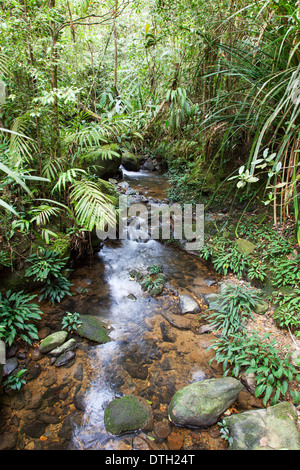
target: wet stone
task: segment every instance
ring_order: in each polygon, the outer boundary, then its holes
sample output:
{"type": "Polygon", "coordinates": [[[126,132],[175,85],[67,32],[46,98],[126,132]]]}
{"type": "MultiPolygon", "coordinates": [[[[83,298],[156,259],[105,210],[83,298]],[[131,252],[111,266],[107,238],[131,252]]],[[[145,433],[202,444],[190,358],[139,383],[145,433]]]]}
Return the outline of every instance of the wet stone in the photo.
{"type": "Polygon", "coordinates": [[[168,437],[171,432],[171,427],[170,423],[167,420],[163,420],[163,421],[156,423],[154,427],[154,433],[158,441],[160,442],[164,440],[168,437]]]}
{"type": "Polygon", "coordinates": [[[6,362],[3,367],[3,377],[10,375],[18,366],[18,360],[16,357],[12,357],[8,359],[7,358],[6,362]]]}
{"type": "Polygon", "coordinates": [[[0,450],[7,450],[14,449],[17,444],[18,438],[18,433],[16,432],[12,432],[8,433],[4,433],[0,435],[0,450]]]}
{"type": "Polygon", "coordinates": [[[62,354],[56,359],[55,366],[58,367],[66,366],[68,364],[75,358],[76,353],[73,351],[66,351],[66,352],[62,354]]]}

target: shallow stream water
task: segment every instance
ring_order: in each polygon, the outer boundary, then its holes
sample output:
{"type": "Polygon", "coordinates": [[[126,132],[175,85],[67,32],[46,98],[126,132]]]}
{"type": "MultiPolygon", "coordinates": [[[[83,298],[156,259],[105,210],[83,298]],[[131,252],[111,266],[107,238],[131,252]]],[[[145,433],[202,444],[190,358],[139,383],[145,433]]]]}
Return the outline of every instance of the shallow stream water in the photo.
{"type": "MultiPolygon", "coordinates": [[[[210,355],[206,349],[210,344],[207,335],[202,337],[195,333],[198,327],[197,318],[193,315],[188,315],[183,320],[179,314],[178,293],[189,293],[201,302],[201,294],[214,292],[216,288],[208,285],[205,280],[211,279],[211,274],[205,264],[198,258],[173,246],[163,244],[156,240],[140,241],[127,239],[119,241],[108,241],[99,251],[88,276],[91,282],[81,302],[77,301],[76,307],[83,314],[91,314],[97,316],[112,328],[110,335],[112,342],[94,347],[90,359],[96,376],[85,396],[85,410],[80,425],[75,428],[71,444],[74,448],[117,449],[126,447],[129,437],[113,437],[104,430],[104,410],[109,401],[117,396],[132,394],[145,397],[153,407],[156,423],[167,418],[167,406],[176,390],[194,381],[214,376],[216,371],[208,365],[210,355]],[[145,272],[150,265],[161,265],[167,280],[163,294],[155,298],[142,290],[140,284],[130,278],[130,270],[145,272]],[[178,316],[178,325],[171,327],[170,337],[165,342],[162,331],[170,326],[170,315],[178,316]]],[[[133,173],[125,172],[124,179],[134,189],[155,200],[166,200],[168,183],[164,176],[155,173],[143,172],[133,173]]],[[[85,270],[74,272],[73,280],[88,274],[85,270]]],[[[186,445],[189,440],[190,430],[180,430],[185,435],[186,445]]],[[[198,435],[198,445],[202,441],[198,435]]],[[[165,449],[167,444],[161,444],[165,449]]]]}
{"type": "MultiPolygon", "coordinates": [[[[12,353],[18,358],[19,366],[28,368],[28,382],[21,391],[5,393],[1,398],[0,447],[4,449],[66,449],[125,450],[138,449],[159,450],[202,449],[213,450],[226,448],[226,443],[221,438],[217,424],[207,429],[192,429],[175,427],[168,419],[168,404],[177,390],[195,381],[222,376],[222,370],[214,363],[208,364],[214,353],[208,349],[215,337],[211,331],[201,335],[201,326],[206,323],[203,295],[217,292],[217,275],[199,258],[173,245],[155,240],[125,240],[107,240],[96,255],[77,266],[71,276],[73,297],[66,297],[60,304],[53,306],[42,300],[41,308],[44,313],[39,329],[40,339],[61,328],[61,320],[67,311],[97,316],[108,326],[111,342],[99,345],[93,344],[75,335],[78,342],[75,359],[64,367],[56,367],[48,354],[42,355],[38,349],[38,344],[30,348],[21,347],[12,353]],[[104,409],[112,399],[123,395],[133,395],[143,397],[151,406],[153,413],[153,427],[150,431],[114,436],[106,431],[104,423],[104,409]],[[132,269],[144,273],[150,265],[161,265],[166,279],[163,292],[155,298],[142,290],[141,285],[130,276],[132,269]],[[180,294],[188,294],[198,302],[201,313],[180,315],[179,298],[180,294]]],[[[168,180],[158,173],[141,171],[137,173],[124,172],[124,181],[148,202],[167,201],[168,180]]]]}

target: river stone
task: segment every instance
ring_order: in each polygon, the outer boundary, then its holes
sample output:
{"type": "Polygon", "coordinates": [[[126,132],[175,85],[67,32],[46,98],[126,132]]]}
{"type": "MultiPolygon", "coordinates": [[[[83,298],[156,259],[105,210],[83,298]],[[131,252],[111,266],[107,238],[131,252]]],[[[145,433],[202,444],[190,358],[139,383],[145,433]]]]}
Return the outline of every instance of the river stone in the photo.
{"type": "Polygon", "coordinates": [[[51,355],[56,357],[59,356],[65,352],[71,350],[75,349],[76,345],[77,344],[75,339],[74,338],[70,338],[69,340],[64,343],[60,346],[51,351],[50,352],[51,355]]]}
{"type": "Polygon", "coordinates": [[[15,357],[11,357],[6,360],[6,362],[3,367],[3,377],[10,375],[18,366],[18,359],[15,357]]]}
{"type": "Polygon", "coordinates": [[[62,345],[65,341],[67,337],[68,333],[65,331],[61,330],[51,334],[42,340],[39,347],[40,352],[45,353],[49,352],[58,347],[62,345]]]}
{"type": "Polygon", "coordinates": [[[237,379],[226,377],[218,379],[209,379],[193,383],[177,391],[173,397],[169,405],[169,418],[174,424],[183,426],[207,427],[216,423],[220,415],[235,402],[243,386],[237,379]]]}
{"type": "Polygon", "coordinates": [[[58,357],[57,358],[55,364],[56,367],[60,367],[64,366],[70,362],[75,356],[76,355],[74,351],[69,350],[67,351],[66,351],[58,357]]]}
{"type": "Polygon", "coordinates": [[[105,409],[104,420],[107,431],[114,435],[119,435],[125,432],[140,430],[149,430],[153,422],[152,410],[146,400],[141,397],[133,396],[123,396],[125,397],[117,398],[110,402],[105,409]]]}
{"type": "Polygon", "coordinates": [[[80,321],[82,322],[77,329],[77,333],[81,336],[87,338],[92,341],[96,342],[100,344],[106,343],[110,341],[110,339],[106,332],[104,323],[98,318],[94,316],[90,315],[80,315],[80,321]]]}
{"type": "Polygon", "coordinates": [[[180,302],[180,306],[181,314],[194,313],[198,313],[200,312],[200,308],[197,302],[191,297],[187,295],[180,295],[179,298],[180,302]]]}
{"type": "Polygon", "coordinates": [[[297,425],[297,413],[295,408],[290,402],[283,402],[265,409],[247,411],[239,414],[235,414],[225,418],[226,425],[233,440],[230,446],[230,450],[300,450],[300,435],[297,425]]]}

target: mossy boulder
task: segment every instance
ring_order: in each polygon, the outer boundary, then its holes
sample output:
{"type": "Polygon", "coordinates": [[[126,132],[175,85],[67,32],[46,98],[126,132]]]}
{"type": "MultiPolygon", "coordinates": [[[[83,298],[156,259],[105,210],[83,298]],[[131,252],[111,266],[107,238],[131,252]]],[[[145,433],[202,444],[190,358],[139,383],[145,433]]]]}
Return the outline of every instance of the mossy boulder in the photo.
{"type": "Polygon", "coordinates": [[[78,326],[77,332],[80,336],[84,337],[94,342],[101,344],[111,341],[109,337],[107,332],[106,325],[98,318],[94,316],[90,315],[80,315],[79,319],[82,323],[78,326]]]}
{"type": "Polygon", "coordinates": [[[68,333],[65,331],[61,330],[56,332],[49,335],[41,341],[39,348],[40,352],[45,353],[49,352],[58,347],[62,345],[65,341],[67,337],[68,333]]]}
{"type": "Polygon", "coordinates": [[[169,405],[169,419],[175,424],[181,426],[208,427],[216,423],[220,415],[234,403],[244,386],[237,379],[226,377],[218,379],[209,379],[193,383],[177,391],[173,397],[169,405]]]}
{"type": "Polygon", "coordinates": [[[128,171],[133,171],[135,172],[139,170],[139,163],[137,158],[134,154],[130,152],[125,150],[124,152],[123,150],[121,161],[123,167],[128,171]]]}
{"type": "Polygon", "coordinates": [[[79,161],[82,168],[86,168],[88,166],[93,165],[97,166],[96,170],[95,170],[98,177],[104,179],[113,178],[117,174],[121,164],[121,155],[120,150],[117,144],[112,143],[104,145],[97,149],[92,152],[88,153],[82,155],[79,161]]]}
{"type": "Polygon", "coordinates": [[[232,439],[230,450],[300,450],[300,434],[297,425],[297,412],[294,406],[288,402],[283,402],[265,409],[253,410],[238,414],[233,415],[225,418],[225,421],[232,439]]]}
{"type": "Polygon", "coordinates": [[[119,435],[127,432],[131,432],[139,430],[143,430],[145,431],[150,430],[153,424],[153,420],[152,409],[146,400],[141,397],[135,396],[125,396],[120,398],[115,399],[108,404],[105,410],[104,418],[105,426],[108,432],[114,435],[119,435]]]}

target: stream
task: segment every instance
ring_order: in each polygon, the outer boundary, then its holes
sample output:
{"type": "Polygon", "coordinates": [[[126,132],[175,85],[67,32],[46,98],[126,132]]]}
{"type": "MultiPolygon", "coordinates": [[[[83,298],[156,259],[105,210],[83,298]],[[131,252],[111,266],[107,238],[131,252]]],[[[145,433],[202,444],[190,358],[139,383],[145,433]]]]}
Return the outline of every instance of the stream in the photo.
{"type": "MultiPolygon", "coordinates": [[[[74,296],[65,299],[58,305],[41,304],[45,317],[40,333],[48,334],[54,329],[60,329],[58,322],[67,311],[96,316],[109,326],[109,335],[112,341],[99,345],[86,343],[79,338],[75,361],[65,367],[55,367],[48,356],[41,357],[36,348],[18,351],[20,364],[28,367],[31,378],[22,391],[9,393],[2,398],[2,406],[6,440],[11,439],[6,446],[19,449],[82,449],[109,450],[154,449],[158,450],[201,449],[213,450],[226,448],[226,443],[220,436],[218,425],[205,429],[191,429],[177,427],[168,421],[168,404],[176,391],[194,381],[222,376],[222,370],[216,363],[208,364],[214,353],[208,348],[215,337],[210,331],[200,334],[201,325],[207,323],[202,314],[180,314],[179,295],[186,294],[193,297],[202,308],[202,295],[217,292],[217,275],[199,258],[173,245],[153,240],[107,240],[93,258],[77,266],[71,276],[74,296]],[[113,399],[124,395],[135,395],[145,398],[151,406],[154,418],[152,431],[114,436],[106,431],[104,423],[104,411],[107,404],[113,399]],[[132,270],[146,272],[150,265],[161,265],[166,279],[163,292],[155,297],[142,290],[140,284],[129,275],[132,270]]],[[[166,201],[168,184],[165,176],[155,172],[142,171],[134,173],[124,171],[123,181],[150,201],[166,201]]]]}
{"type": "MultiPolygon", "coordinates": [[[[203,338],[193,332],[190,326],[171,327],[172,331],[164,342],[162,333],[170,327],[169,322],[164,319],[164,312],[173,312],[178,315],[178,292],[187,293],[199,298],[202,293],[215,292],[215,288],[204,283],[212,277],[206,265],[194,256],[175,247],[153,240],[139,241],[127,239],[119,241],[108,241],[100,250],[94,263],[102,268],[98,274],[96,269],[92,268],[89,276],[92,282],[88,293],[89,299],[85,298],[82,305],[76,305],[80,312],[95,315],[110,325],[112,342],[94,347],[90,358],[97,375],[85,397],[85,410],[80,424],[74,432],[71,445],[80,449],[124,449],[130,436],[127,435],[124,444],[124,436],[112,438],[104,429],[104,411],[107,404],[117,396],[132,395],[144,396],[154,408],[154,414],[158,422],[167,418],[167,406],[176,390],[196,380],[212,377],[216,374],[208,365],[206,348],[209,344],[207,337],[203,338]],[[131,280],[129,273],[133,270],[144,272],[150,265],[161,265],[167,280],[165,288],[167,293],[155,298],[144,292],[138,282],[131,280]],[[92,285],[96,288],[95,295],[98,301],[92,304],[92,285]]],[[[143,191],[143,195],[155,202],[166,200],[168,183],[164,176],[153,172],[141,171],[137,173],[124,171],[124,181],[129,183],[130,188],[143,191]]],[[[189,435],[198,433],[181,429],[187,443],[189,435]]],[[[200,433],[198,437],[198,447],[202,439],[200,433]]],[[[197,321],[190,315],[189,322],[197,321]]],[[[207,438],[209,432],[204,432],[207,438]]]]}

